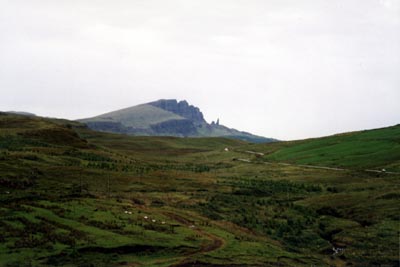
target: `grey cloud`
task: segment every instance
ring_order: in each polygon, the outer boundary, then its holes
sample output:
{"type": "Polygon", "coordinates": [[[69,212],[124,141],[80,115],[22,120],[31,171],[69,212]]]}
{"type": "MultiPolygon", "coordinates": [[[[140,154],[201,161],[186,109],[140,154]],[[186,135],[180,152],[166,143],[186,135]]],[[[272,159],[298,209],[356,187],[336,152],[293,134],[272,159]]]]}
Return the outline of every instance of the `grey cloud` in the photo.
{"type": "Polygon", "coordinates": [[[1,91],[0,110],[23,110],[45,115],[75,119],[99,114],[104,112],[161,98],[185,99],[201,108],[209,121],[219,117],[225,125],[284,140],[324,135],[345,131],[385,126],[400,123],[400,106],[396,100],[400,98],[400,79],[398,73],[400,65],[400,0],[356,0],[342,1],[308,0],[301,1],[291,0],[248,1],[240,0],[202,1],[180,0],[164,1],[156,0],[116,1],[27,1],[3,1],[0,13],[0,85],[1,91]]]}

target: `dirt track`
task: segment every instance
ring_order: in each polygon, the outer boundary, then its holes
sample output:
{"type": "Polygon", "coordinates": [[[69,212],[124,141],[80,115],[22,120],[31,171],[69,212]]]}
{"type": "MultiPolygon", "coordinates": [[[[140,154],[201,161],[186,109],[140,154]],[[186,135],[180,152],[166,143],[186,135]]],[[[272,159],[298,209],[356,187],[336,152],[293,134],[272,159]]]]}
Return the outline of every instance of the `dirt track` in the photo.
{"type": "MultiPolygon", "coordinates": [[[[264,161],[263,163],[268,165],[269,164],[275,164],[287,166],[292,166],[306,168],[321,169],[325,170],[342,171],[352,171],[352,169],[339,168],[335,167],[321,166],[313,165],[297,164],[282,162],[270,162],[264,161]]],[[[396,172],[388,171],[381,169],[382,170],[370,169],[366,169],[362,171],[369,172],[379,173],[388,174],[400,174],[400,172],[396,172]]],[[[257,152],[251,151],[243,151],[245,153],[249,154],[264,155],[264,153],[257,152]]],[[[240,161],[251,162],[250,158],[245,160],[240,161]]],[[[242,152],[241,151],[237,151],[240,152],[242,152]]]]}
{"type": "Polygon", "coordinates": [[[216,250],[220,248],[225,244],[225,240],[213,234],[206,232],[194,225],[192,221],[182,216],[172,212],[163,212],[163,214],[176,221],[182,224],[192,228],[197,234],[207,238],[212,242],[203,243],[200,248],[201,249],[185,254],[183,259],[176,263],[171,265],[171,267],[181,267],[188,266],[192,262],[191,258],[192,256],[207,253],[216,250]]]}

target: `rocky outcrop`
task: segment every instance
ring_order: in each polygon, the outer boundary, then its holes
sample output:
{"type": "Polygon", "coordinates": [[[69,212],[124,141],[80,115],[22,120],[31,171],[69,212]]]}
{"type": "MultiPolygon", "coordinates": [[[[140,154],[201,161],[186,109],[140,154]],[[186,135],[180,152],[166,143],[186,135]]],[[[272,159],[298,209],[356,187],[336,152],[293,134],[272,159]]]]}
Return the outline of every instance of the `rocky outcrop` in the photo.
{"type": "Polygon", "coordinates": [[[200,109],[192,105],[189,105],[187,101],[182,101],[178,102],[177,100],[173,99],[167,100],[163,99],[154,102],[148,103],[148,104],[162,109],[179,115],[193,122],[194,124],[198,125],[202,124],[206,122],[200,109]]]}

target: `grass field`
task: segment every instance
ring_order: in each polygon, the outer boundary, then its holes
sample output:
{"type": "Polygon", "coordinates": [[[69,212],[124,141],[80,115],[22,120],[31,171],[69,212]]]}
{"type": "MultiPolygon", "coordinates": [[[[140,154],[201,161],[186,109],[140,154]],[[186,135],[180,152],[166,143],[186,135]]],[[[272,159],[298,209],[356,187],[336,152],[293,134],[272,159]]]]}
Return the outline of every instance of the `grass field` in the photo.
{"type": "Polygon", "coordinates": [[[251,145],[248,149],[253,149],[257,151],[265,153],[264,160],[273,161],[323,166],[339,167],[362,170],[371,168],[376,169],[380,169],[384,168],[390,171],[400,172],[400,125],[380,129],[357,132],[353,132],[320,138],[289,142],[283,142],[267,145],[251,145]]]}
{"type": "Polygon", "coordinates": [[[136,137],[94,132],[75,122],[14,115],[0,114],[0,266],[399,266],[399,253],[400,175],[396,174],[366,172],[367,168],[386,168],[393,171],[398,171],[400,156],[400,126],[303,141],[253,145],[242,141],[219,138],[136,137]],[[307,168],[303,164],[347,168],[342,171],[307,168]],[[265,155],[253,154],[245,151],[257,151],[265,155]]]}

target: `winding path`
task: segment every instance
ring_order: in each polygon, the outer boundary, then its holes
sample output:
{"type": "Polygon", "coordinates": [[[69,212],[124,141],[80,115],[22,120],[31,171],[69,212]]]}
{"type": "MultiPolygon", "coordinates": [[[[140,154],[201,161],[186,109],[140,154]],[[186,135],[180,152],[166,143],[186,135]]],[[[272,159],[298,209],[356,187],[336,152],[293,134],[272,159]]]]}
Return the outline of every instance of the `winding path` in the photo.
{"type": "MultiPolygon", "coordinates": [[[[192,263],[191,256],[202,254],[214,251],[224,246],[225,240],[213,234],[207,232],[196,226],[192,227],[193,231],[202,236],[210,240],[212,242],[203,243],[199,249],[195,251],[191,252],[185,254],[183,259],[181,259],[176,263],[171,265],[171,267],[181,267],[188,266],[192,263]]],[[[190,220],[182,216],[172,212],[163,212],[164,215],[180,223],[189,227],[193,226],[193,222],[190,220]]]]}

